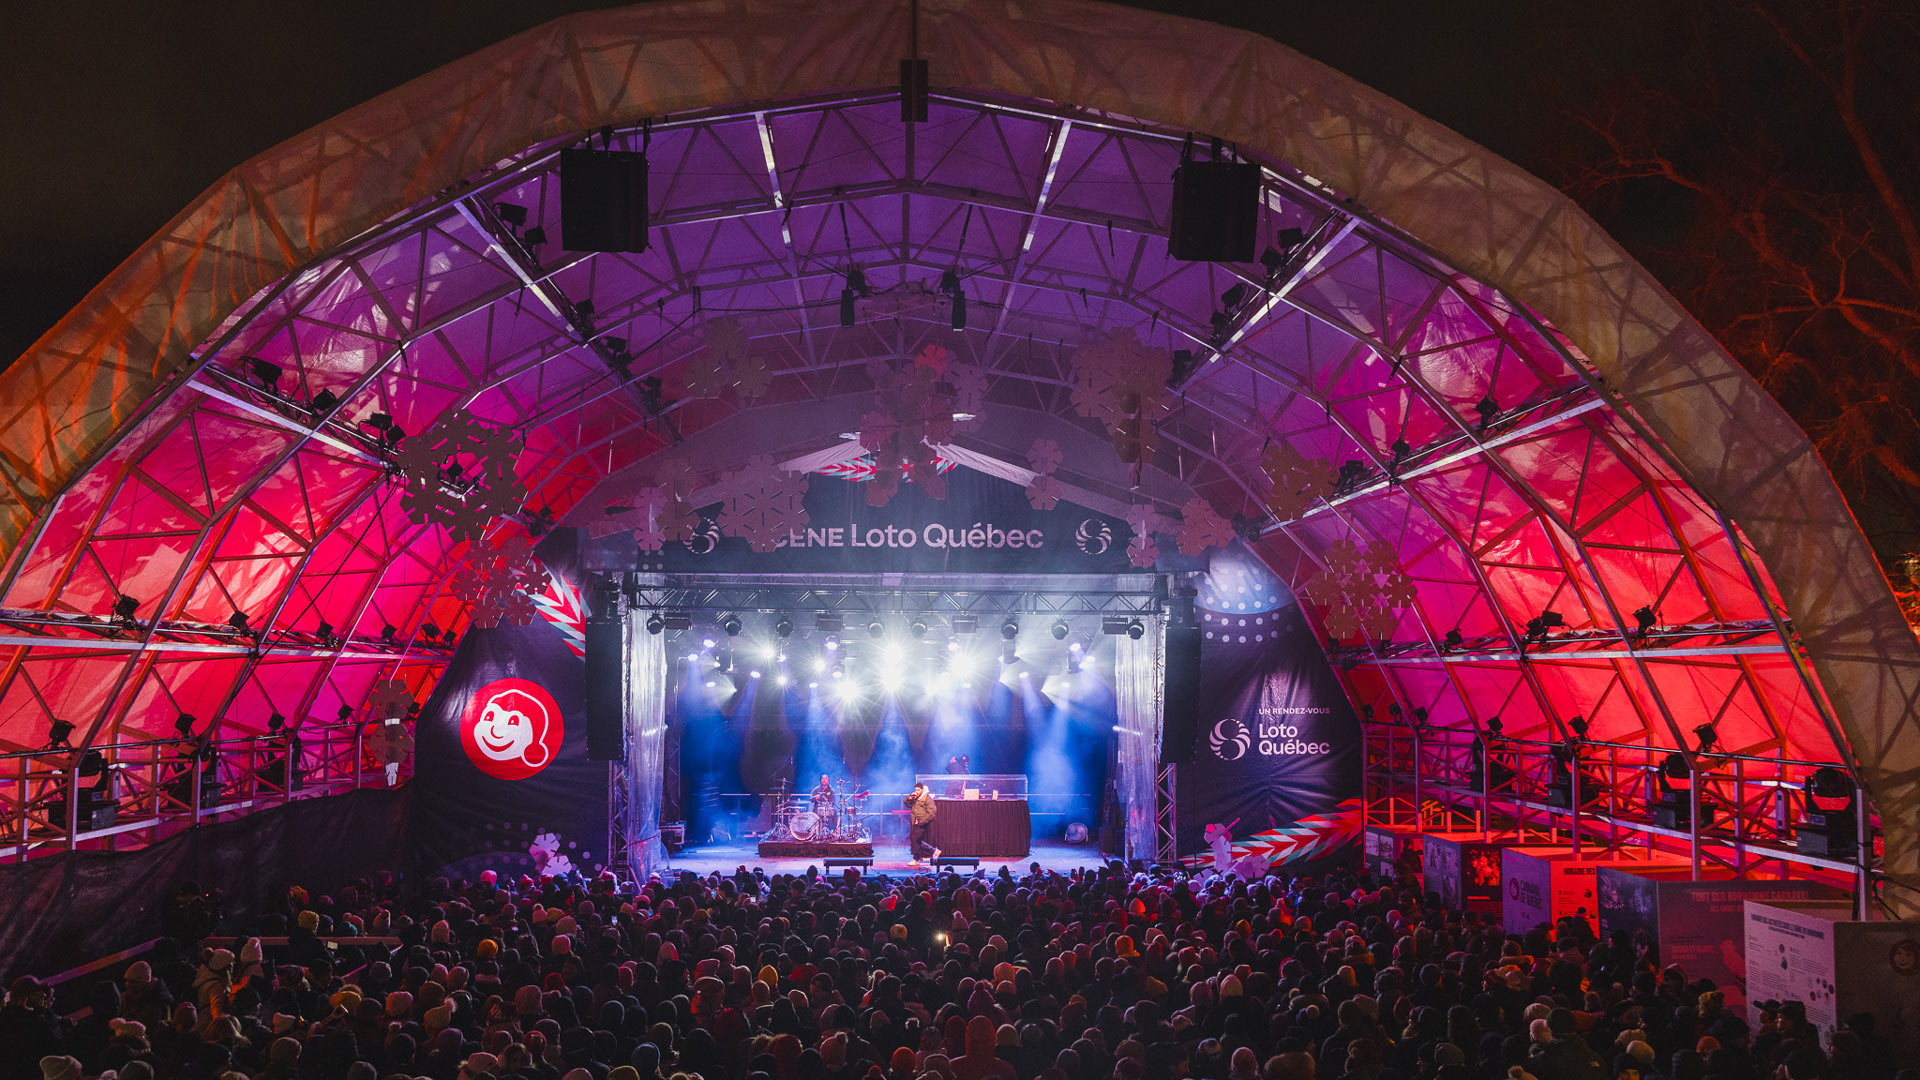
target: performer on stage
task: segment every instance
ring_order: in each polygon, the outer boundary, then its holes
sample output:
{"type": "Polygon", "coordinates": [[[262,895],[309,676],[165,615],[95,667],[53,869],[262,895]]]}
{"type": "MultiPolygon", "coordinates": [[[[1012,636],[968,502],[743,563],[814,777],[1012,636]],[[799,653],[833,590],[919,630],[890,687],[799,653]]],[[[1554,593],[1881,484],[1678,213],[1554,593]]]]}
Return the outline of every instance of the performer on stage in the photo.
{"type": "Polygon", "coordinates": [[[930,858],[938,859],[942,851],[929,842],[928,835],[937,811],[934,798],[924,783],[916,783],[914,789],[902,799],[910,814],[910,851],[913,862],[917,865],[923,861],[923,850],[931,853],[930,858]]]}
{"type": "Polygon", "coordinates": [[[822,773],[818,783],[811,793],[813,812],[820,820],[823,827],[829,832],[837,831],[835,796],[829,777],[822,773]]]}

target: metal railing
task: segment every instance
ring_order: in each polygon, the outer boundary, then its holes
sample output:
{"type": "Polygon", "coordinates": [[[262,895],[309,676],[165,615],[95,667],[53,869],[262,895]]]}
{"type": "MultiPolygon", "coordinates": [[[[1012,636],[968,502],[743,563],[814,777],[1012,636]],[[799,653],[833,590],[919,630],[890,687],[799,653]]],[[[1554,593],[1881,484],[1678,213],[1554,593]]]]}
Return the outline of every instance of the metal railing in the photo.
{"type": "MultiPolygon", "coordinates": [[[[225,739],[180,738],[99,745],[83,751],[55,747],[0,755],[0,859],[14,861],[74,850],[129,850],[143,847],[213,818],[240,815],[297,800],[387,785],[386,769],[373,755],[368,725],[339,725],[302,730],[297,739],[278,734],[225,739]]],[[[411,757],[397,770],[400,781],[412,776],[411,757]]]]}
{"type": "Polygon", "coordinates": [[[1472,732],[1368,724],[1365,773],[1368,824],[1423,830],[1467,830],[1514,835],[1567,844],[1570,850],[1622,851],[1632,848],[1687,858],[1696,877],[1711,866],[1741,876],[1753,873],[1826,879],[1851,890],[1863,918],[1878,877],[1878,822],[1862,789],[1853,788],[1854,834],[1844,846],[1859,857],[1801,851],[1800,836],[1823,826],[1810,824],[1805,782],[1819,768],[1847,769],[1840,763],[1585,740],[1577,742],[1569,759],[1567,742],[1505,737],[1477,740],[1472,732]],[[1690,761],[1689,775],[1662,782],[1662,765],[1675,753],[1690,761]]]}

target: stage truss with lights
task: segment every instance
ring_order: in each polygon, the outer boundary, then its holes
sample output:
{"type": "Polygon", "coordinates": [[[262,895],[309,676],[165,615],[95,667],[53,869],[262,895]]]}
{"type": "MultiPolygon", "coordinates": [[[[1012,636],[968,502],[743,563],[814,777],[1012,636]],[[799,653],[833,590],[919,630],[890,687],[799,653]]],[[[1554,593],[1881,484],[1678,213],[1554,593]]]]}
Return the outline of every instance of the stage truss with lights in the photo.
{"type": "MultiPolygon", "coordinates": [[[[750,680],[826,689],[839,704],[923,691],[930,698],[972,691],[975,677],[1019,687],[1036,669],[1045,677],[1052,662],[1035,669],[1022,659],[1021,643],[1052,639],[1065,675],[1079,675],[1103,639],[1127,642],[1151,689],[1165,684],[1164,653],[1159,646],[1171,585],[1168,575],[887,575],[836,576],[627,573],[601,576],[607,598],[619,597],[607,617],[625,621],[629,656],[623,670],[632,687],[657,684],[661,702],[672,698],[678,680],[705,678],[707,688],[727,695],[750,680]]],[[[623,853],[622,871],[639,879],[668,865],[659,829],[683,810],[677,729],[648,705],[647,691],[630,688],[622,729],[627,751],[610,769],[607,851],[623,853]]],[[[1145,696],[1120,695],[1121,715],[1110,750],[1110,791],[1069,793],[1115,803],[1125,817],[1124,847],[1112,854],[1169,864],[1178,858],[1174,770],[1158,762],[1163,701],[1157,690],[1145,696]]],[[[1116,658],[1114,679],[1120,682],[1131,665],[1116,658]]]]}
{"type": "Polygon", "coordinates": [[[1173,521],[1197,506],[1235,525],[1305,604],[1367,726],[1369,818],[1401,829],[1474,822],[1584,845],[1682,851],[1706,867],[1817,871],[1909,911],[1920,880],[1912,700],[1920,653],[1810,443],[1668,295],[1561,196],[1457,136],[1270,42],[1154,14],[1068,2],[1041,12],[959,0],[922,20],[936,89],[926,123],[902,124],[893,79],[906,5],[757,2],[721,18],[681,3],[575,16],[394,92],[262,156],[217,184],[0,379],[6,476],[0,689],[0,818],[18,856],[159,839],[181,810],[135,811],[153,827],[111,835],[47,813],[88,748],[136,768],[188,713],[226,739],[262,739],[275,712],[302,726],[309,744],[346,745],[375,714],[379,686],[424,698],[474,609],[453,583],[477,546],[536,533],[593,503],[604,479],[670,449],[715,475],[757,456],[819,453],[862,425],[875,358],[907,364],[934,344],[980,375],[981,411],[955,442],[1012,461],[1042,435],[1067,449],[1058,476],[1122,509],[1173,521]],[[1185,263],[1166,258],[1170,176],[1195,132],[1261,165],[1261,256],[1248,263],[1185,263]],[[641,255],[560,251],[557,155],[605,125],[599,143],[649,154],[653,245],[641,255]],[[1076,359],[1122,334],[1177,361],[1144,464],[1116,461],[1110,431],[1079,407],[1076,359]],[[488,478],[419,474],[407,440],[466,414],[518,455],[488,478]],[[1340,596],[1377,550],[1407,579],[1391,603],[1357,607],[1340,596]],[[831,42],[776,73],[742,68],[773,40],[831,42]],[[1493,741],[1515,762],[1512,785],[1458,782],[1493,741]],[[498,488],[525,488],[516,508],[475,524],[461,509],[498,488]],[[1814,805],[1838,791],[1853,801],[1852,851],[1814,805]],[[1141,40],[1181,78],[1163,84],[1127,69],[1141,40]],[[1556,805],[1568,770],[1605,794],[1556,805]],[[1685,827],[1676,821],[1674,754],[1689,778],[1685,827]],[[73,747],[40,748],[55,721],[74,724],[73,747]]]}

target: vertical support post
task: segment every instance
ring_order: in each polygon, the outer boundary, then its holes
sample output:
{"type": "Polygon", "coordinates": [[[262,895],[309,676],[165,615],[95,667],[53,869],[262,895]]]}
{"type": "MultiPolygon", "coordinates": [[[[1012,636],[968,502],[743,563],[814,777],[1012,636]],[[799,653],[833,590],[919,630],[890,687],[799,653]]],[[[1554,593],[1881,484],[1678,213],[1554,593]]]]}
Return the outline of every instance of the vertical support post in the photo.
{"type": "Polygon", "coordinates": [[[1700,794],[1702,781],[1701,770],[1690,760],[1689,795],[1689,816],[1690,872],[1693,880],[1699,880],[1702,872],[1701,827],[1701,801],[1700,794]]]}
{"type": "MultiPolygon", "coordinates": [[[[77,836],[79,825],[79,767],[77,761],[69,760],[64,779],[64,785],[66,789],[65,820],[65,847],[70,852],[77,848],[77,836]]],[[[74,753],[73,758],[80,756],[74,753]]]]}
{"type": "Polygon", "coordinates": [[[1855,881],[1854,895],[1856,920],[1865,921],[1871,917],[1870,891],[1872,883],[1870,870],[1871,848],[1868,815],[1867,792],[1856,776],[1854,785],[1855,857],[1854,875],[1855,881]]]}
{"type": "Polygon", "coordinates": [[[1583,799],[1582,772],[1583,759],[1580,755],[1580,743],[1576,740],[1570,744],[1569,752],[1570,762],[1570,799],[1569,816],[1572,853],[1577,857],[1581,851],[1581,810],[1583,799]]]}

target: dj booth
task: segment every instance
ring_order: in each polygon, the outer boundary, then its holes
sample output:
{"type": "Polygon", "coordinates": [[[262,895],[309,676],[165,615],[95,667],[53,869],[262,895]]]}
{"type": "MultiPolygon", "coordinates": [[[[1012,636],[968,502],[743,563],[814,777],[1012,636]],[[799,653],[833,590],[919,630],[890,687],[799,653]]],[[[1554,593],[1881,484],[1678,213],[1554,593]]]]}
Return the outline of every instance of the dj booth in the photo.
{"type": "Polygon", "coordinates": [[[925,774],[916,776],[936,798],[936,815],[930,830],[930,841],[947,856],[1010,859],[1027,857],[1030,850],[1032,827],[1027,795],[1027,776],[1016,774],[925,774]]]}

